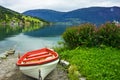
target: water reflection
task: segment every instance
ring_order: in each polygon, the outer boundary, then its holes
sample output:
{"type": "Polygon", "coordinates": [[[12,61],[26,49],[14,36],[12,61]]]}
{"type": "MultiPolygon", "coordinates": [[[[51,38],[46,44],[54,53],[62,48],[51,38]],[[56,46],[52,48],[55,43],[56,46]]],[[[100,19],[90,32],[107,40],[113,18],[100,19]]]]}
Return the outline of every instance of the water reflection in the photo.
{"type": "Polygon", "coordinates": [[[42,29],[41,29],[34,31],[23,33],[26,35],[34,37],[44,37],[55,36],[59,36],[60,35],[65,31],[66,27],[69,27],[65,25],[54,25],[52,26],[47,26],[42,29]]]}
{"type": "Polygon", "coordinates": [[[49,47],[49,48],[51,47],[58,46],[57,42],[60,41],[62,41],[61,35],[65,30],[67,26],[62,26],[64,25],[60,26],[57,26],[57,25],[55,26],[51,26],[45,27],[45,28],[30,32],[24,33],[22,33],[18,35],[16,35],[12,37],[6,38],[5,40],[1,41],[0,42],[0,53],[1,53],[11,48],[14,48],[21,53],[22,53],[32,50],[41,48],[45,47],[49,47]]]}
{"type": "Polygon", "coordinates": [[[38,37],[40,38],[36,37],[28,36],[21,33],[22,34],[17,35],[13,37],[8,38],[3,41],[0,41],[0,53],[5,51],[11,48],[14,48],[21,53],[25,53],[24,52],[32,50],[41,48],[45,47],[49,47],[50,48],[51,47],[58,46],[57,42],[61,40],[61,37],[60,36],[52,37],[38,37]]]}

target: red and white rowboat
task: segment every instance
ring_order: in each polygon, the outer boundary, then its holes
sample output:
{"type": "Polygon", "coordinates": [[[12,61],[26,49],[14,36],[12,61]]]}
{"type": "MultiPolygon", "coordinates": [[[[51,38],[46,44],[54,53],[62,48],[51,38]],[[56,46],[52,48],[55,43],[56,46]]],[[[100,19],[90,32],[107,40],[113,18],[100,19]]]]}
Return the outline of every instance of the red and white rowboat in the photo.
{"type": "Polygon", "coordinates": [[[57,52],[54,51],[50,49],[46,48],[42,48],[42,49],[31,51],[30,51],[26,53],[21,57],[19,59],[16,64],[18,67],[19,65],[20,70],[26,75],[30,76],[37,79],[44,80],[44,79],[56,66],[59,61],[59,58],[57,52]]]}

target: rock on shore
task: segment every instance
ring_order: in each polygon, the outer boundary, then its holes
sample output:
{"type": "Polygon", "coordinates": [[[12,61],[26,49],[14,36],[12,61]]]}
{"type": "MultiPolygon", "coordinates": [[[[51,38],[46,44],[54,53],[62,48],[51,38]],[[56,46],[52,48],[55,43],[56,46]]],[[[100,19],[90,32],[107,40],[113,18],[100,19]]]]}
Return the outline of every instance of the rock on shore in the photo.
{"type": "MultiPolygon", "coordinates": [[[[27,76],[22,73],[21,72],[16,65],[17,59],[17,57],[13,55],[8,56],[6,59],[1,59],[0,62],[0,80],[36,80],[32,78],[27,76]]],[[[67,76],[67,74],[63,67],[62,66],[58,64],[56,69],[51,72],[45,79],[46,80],[69,80],[67,76]]]]}
{"type": "Polygon", "coordinates": [[[15,50],[14,49],[10,49],[5,52],[0,54],[0,59],[4,59],[8,57],[9,55],[13,55],[15,52],[15,50]]]}

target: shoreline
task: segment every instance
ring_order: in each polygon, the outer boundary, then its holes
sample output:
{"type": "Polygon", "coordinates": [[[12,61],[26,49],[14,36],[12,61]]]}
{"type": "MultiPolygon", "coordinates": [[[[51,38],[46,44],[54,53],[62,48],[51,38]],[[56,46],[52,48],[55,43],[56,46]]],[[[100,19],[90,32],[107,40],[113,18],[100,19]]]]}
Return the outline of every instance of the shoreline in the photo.
{"type": "MultiPolygon", "coordinates": [[[[5,59],[0,59],[0,79],[3,80],[36,80],[36,79],[29,77],[23,74],[16,65],[16,63],[18,59],[15,55],[10,55],[5,59]]],[[[69,80],[67,76],[67,72],[65,71],[64,67],[59,64],[58,64],[56,68],[44,79],[47,80],[59,80],[57,79],[62,80],[69,80]]]]}

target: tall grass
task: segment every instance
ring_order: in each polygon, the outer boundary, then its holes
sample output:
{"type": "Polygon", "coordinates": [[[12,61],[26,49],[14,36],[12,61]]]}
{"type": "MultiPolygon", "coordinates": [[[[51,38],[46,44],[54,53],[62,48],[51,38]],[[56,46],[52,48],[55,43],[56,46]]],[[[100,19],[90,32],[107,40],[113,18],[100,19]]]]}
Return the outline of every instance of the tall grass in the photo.
{"type": "MultiPolygon", "coordinates": [[[[120,80],[120,75],[119,77],[120,73],[120,50],[115,48],[110,47],[98,48],[90,48],[84,47],[84,48],[79,47],[73,50],[64,49],[66,50],[61,49],[63,50],[57,49],[57,50],[61,58],[66,60],[70,62],[71,65],[75,65],[77,66],[77,70],[82,74],[82,77],[86,77],[87,80],[120,80]]],[[[71,78],[70,80],[78,80],[78,79],[75,75],[72,79],[72,77],[71,78]]],[[[70,75],[72,76],[74,75],[70,75]]]]}

